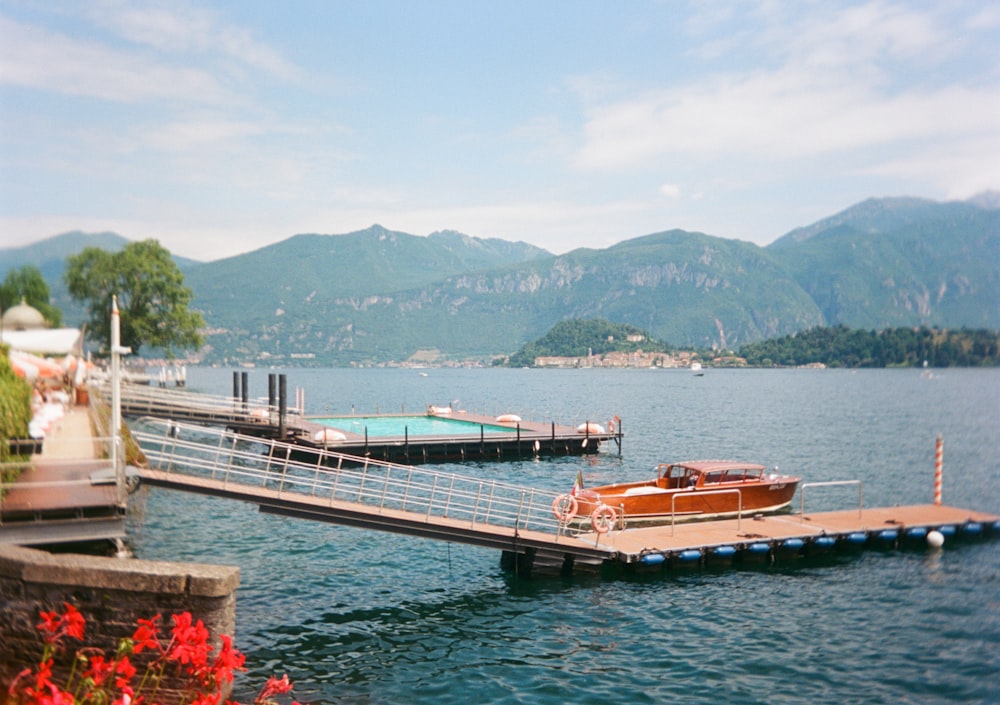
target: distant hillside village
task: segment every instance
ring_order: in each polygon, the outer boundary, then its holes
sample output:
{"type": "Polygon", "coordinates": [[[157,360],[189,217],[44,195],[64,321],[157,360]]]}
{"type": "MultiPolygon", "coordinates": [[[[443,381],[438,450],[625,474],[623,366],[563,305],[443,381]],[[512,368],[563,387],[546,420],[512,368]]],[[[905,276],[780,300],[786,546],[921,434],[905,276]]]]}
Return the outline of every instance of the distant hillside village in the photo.
{"type": "MultiPolygon", "coordinates": [[[[677,368],[690,366],[694,353],[686,351],[673,353],[657,351],[645,352],[640,348],[632,351],[612,350],[596,354],[590,348],[586,356],[572,356],[542,355],[534,358],[534,366],[542,368],[591,368],[596,367],[619,368],[646,368],[650,367],[677,368]]],[[[626,335],[626,342],[632,346],[637,346],[648,340],[644,334],[633,333],[626,335]]],[[[614,335],[607,335],[606,339],[608,346],[614,346],[615,340],[614,335]]]]}
{"type": "MultiPolygon", "coordinates": [[[[534,366],[542,368],[688,368],[695,362],[705,362],[698,353],[691,351],[676,351],[672,353],[658,352],[644,352],[640,350],[635,352],[611,352],[603,354],[579,357],[567,356],[542,356],[535,358],[534,366]]],[[[723,356],[706,362],[714,367],[747,367],[746,359],[735,356],[723,356]]]]}

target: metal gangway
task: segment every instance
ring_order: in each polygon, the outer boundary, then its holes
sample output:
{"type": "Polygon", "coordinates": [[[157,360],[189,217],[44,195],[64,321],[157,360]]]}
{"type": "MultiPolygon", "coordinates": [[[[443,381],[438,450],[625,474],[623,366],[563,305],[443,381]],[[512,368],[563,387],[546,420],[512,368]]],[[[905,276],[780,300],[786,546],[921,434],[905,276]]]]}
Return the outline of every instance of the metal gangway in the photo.
{"type": "Polygon", "coordinates": [[[145,484],[253,502],[262,512],[494,548],[548,564],[597,563],[616,556],[613,550],[577,536],[552,510],[558,493],[484,479],[436,471],[319,449],[313,449],[210,427],[145,418],[131,425],[131,432],[147,458],[147,467],[136,468],[145,484]]]}
{"type": "MultiPolygon", "coordinates": [[[[252,399],[244,400],[231,396],[215,395],[142,385],[126,384],[121,387],[121,405],[124,414],[135,417],[150,416],[180,420],[223,424],[229,422],[277,423],[279,411],[278,403],[272,404],[266,399],[252,399]]],[[[291,405],[284,413],[289,423],[302,419],[303,409],[291,405]]],[[[93,385],[110,400],[111,394],[110,383],[93,385]]]]}

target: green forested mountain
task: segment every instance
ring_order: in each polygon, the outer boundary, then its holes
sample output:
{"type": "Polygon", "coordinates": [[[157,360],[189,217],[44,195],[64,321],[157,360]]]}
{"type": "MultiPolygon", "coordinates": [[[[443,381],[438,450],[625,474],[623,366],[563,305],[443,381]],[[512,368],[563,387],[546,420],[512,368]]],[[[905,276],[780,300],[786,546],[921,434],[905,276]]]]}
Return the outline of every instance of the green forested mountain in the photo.
{"type": "Polygon", "coordinates": [[[188,285],[195,293],[197,306],[208,320],[254,335],[277,326],[289,331],[343,324],[343,317],[327,318],[340,307],[345,312],[377,304],[392,293],[424,286],[450,275],[548,256],[548,252],[530,245],[493,239],[479,239],[448,231],[422,237],[391,231],[376,225],[365,230],[342,235],[302,234],[245,254],[213,262],[187,274],[188,285]]]}
{"type": "Polygon", "coordinates": [[[791,232],[767,248],[812,298],[829,324],[845,323],[851,327],[880,329],[909,325],[1000,327],[1000,210],[989,210],[967,203],[937,203],[915,199],[870,200],[812,226],[791,232]]]}
{"type": "MultiPolygon", "coordinates": [[[[88,233],[73,231],[51,237],[24,247],[0,249],[0,281],[6,276],[7,271],[29,265],[37,267],[49,286],[51,304],[63,312],[63,319],[66,325],[80,326],[87,315],[83,307],[71,299],[63,279],[67,258],[80,252],[87,247],[94,247],[110,252],[118,252],[132,241],[113,232],[88,233]]],[[[187,273],[198,266],[199,262],[174,255],[173,259],[181,271],[187,273]]]]}
{"type": "Polygon", "coordinates": [[[843,326],[826,328],[815,328],[792,335],[748,344],[742,347],[738,353],[752,366],[800,366],[818,363],[833,367],[869,367],[920,366],[925,364],[931,367],[964,366],[1000,366],[1000,334],[994,331],[965,329],[951,330],[938,330],[925,327],[914,328],[910,327],[871,331],[852,329],[843,326]]]}
{"type": "MultiPolygon", "coordinates": [[[[326,365],[371,364],[410,359],[483,359],[512,353],[566,319],[598,319],[634,326],[674,346],[729,349],[822,326],[874,329],[928,326],[1000,329],[1000,213],[991,194],[964,203],[939,203],[918,199],[872,199],[780,238],[766,248],[739,241],[676,230],[633,238],[603,250],[581,249],[557,256],[530,245],[442,232],[420,237],[376,227],[343,235],[298,235],[260,250],[209,263],[181,262],[197,308],[208,322],[205,362],[326,365]]],[[[0,250],[0,270],[23,264],[30,248],[0,250]]],[[[46,272],[57,306],[62,274],[51,276],[46,272]]],[[[76,251],[92,243],[101,235],[75,242],[76,251]]],[[[60,236],[41,243],[45,252],[60,236]]],[[[52,259],[73,253],[53,251],[52,259]]],[[[63,307],[67,324],[76,323],[63,307]]]]}
{"type": "MultiPolygon", "coordinates": [[[[331,286],[319,291],[304,286],[297,291],[288,283],[280,312],[260,311],[254,322],[244,313],[235,326],[212,336],[217,354],[235,350],[235,356],[292,356],[338,364],[404,360],[420,351],[438,351],[445,356],[463,358],[510,354],[563,319],[598,317],[643,328],[658,338],[705,347],[719,340],[725,346],[794,331],[823,323],[817,307],[763,249],[746,243],[679,231],[631,240],[606,250],[581,249],[564,255],[542,257],[502,267],[456,274],[425,285],[401,290],[382,283],[382,294],[373,289],[331,286]]],[[[209,309],[205,319],[223,321],[216,309],[209,309]]],[[[210,264],[191,279],[213,271],[210,264]]]]}
{"type": "Polygon", "coordinates": [[[646,331],[627,324],[617,324],[601,319],[569,319],[558,323],[539,339],[528,343],[511,356],[507,364],[513,367],[534,366],[536,358],[544,356],[575,357],[585,357],[591,355],[603,355],[610,352],[622,352],[631,353],[641,350],[647,352],[667,352],[668,346],[650,336],[646,331]]]}

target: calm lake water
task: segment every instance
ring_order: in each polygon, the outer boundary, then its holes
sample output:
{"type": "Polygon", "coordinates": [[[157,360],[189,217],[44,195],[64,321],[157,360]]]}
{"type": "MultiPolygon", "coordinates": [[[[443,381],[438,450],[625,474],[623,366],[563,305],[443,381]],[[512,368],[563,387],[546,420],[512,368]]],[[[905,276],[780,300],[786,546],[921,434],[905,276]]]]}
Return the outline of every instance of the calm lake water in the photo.
{"type": "MultiPolygon", "coordinates": [[[[253,505],[159,489],[141,491],[130,528],[132,548],[139,558],[225,563],[240,566],[236,645],[248,655],[249,672],[238,681],[237,694],[246,702],[269,674],[289,673],[298,701],[353,704],[542,703],[988,703],[1000,702],[1000,540],[950,544],[941,551],[867,552],[816,563],[628,577],[517,578],[501,571],[496,551],[259,514],[253,505]]],[[[589,484],[647,477],[657,462],[701,458],[738,458],[780,467],[809,481],[862,479],[866,507],[932,502],[935,437],[944,437],[944,503],[1000,514],[1000,370],[936,370],[929,378],[914,370],[709,370],[703,378],[681,370],[425,370],[335,370],[286,370],[289,389],[303,387],[309,415],[418,412],[431,404],[571,424],[620,416],[626,437],[620,458],[615,447],[595,457],[435,467],[551,489],[569,489],[579,469],[589,484]]],[[[232,392],[232,370],[190,369],[188,389],[226,395],[232,392]]],[[[856,507],[857,489],[837,489],[815,493],[816,510],[856,507]]],[[[267,398],[267,370],[250,371],[250,394],[267,398]]]]}

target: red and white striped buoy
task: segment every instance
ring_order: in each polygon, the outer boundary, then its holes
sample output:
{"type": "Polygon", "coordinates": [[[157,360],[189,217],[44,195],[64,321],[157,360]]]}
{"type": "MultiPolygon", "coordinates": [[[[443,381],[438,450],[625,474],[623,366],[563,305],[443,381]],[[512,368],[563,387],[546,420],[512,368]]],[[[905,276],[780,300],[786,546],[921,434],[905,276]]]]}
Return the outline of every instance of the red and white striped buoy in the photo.
{"type": "Polygon", "coordinates": [[[936,440],[935,461],[934,488],[934,505],[941,505],[942,501],[942,471],[943,449],[943,439],[939,433],[936,440]]]}

